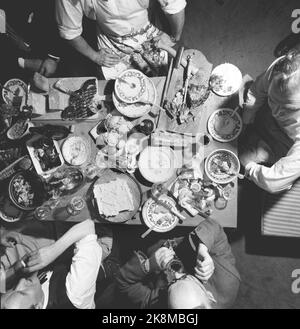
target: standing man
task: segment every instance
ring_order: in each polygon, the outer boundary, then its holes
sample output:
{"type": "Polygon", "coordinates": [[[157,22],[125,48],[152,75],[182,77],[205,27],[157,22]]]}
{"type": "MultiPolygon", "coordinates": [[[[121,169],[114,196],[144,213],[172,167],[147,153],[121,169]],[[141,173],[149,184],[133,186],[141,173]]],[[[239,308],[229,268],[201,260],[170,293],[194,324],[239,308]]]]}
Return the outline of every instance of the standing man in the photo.
{"type": "MultiPolygon", "coordinates": [[[[165,14],[170,26],[170,35],[162,32],[149,21],[149,12],[155,0],[56,0],[56,17],[60,34],[74,49],[102,68],[102,72],[106,79],[110,78],[114,78],[122,71],[134,64],[140,63],[143,59],[132,54],[141,52],[141,46],[148,41],[160,39],[169,46],[174,46],[180,39],[184,25],[186,0],[158,0],[165,14]],[[94,50],[86,41],[82,35],[82,21],[84,16],[96,21],[97,33],[97,42],[98,50],[94,50]]],[[[161,54],[160,61],[165,62],[161,54]]]]}

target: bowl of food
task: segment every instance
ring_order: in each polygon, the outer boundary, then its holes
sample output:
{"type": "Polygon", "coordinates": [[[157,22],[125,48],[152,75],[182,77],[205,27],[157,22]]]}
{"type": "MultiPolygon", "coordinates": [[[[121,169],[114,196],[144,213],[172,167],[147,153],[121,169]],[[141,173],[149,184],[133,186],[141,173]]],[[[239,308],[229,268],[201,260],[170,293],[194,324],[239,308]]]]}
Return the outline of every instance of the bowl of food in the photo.
{"type": "Polygon", "coordinates": [[[11,179],[9,183],[9,196],[14,205],[20,209],[24,211],[30,211],[41,205],[44,201],[44,197],[45,193],[44,186],[42,182],[39,177],[29,172],[19,172],[14,175],[11,179]]]}
{"type": "Polygon", "coordinates": [[[80,166],[86,163],[90,160],[91,152],[91,148],[88,140],[85,138],[78,136],[71,136],[64,141],[62,148],[62,153],[65,160],[65,161],[74,166],[80,166]]]}
{"type": "Polygon", "coordinates": [[[116,79],[115,84],[115,93],[119,99],[123,102],[128,103],[134,103],[139,101],[144,98],[145,94],[147,93],[146,82],[147,78],[143,73],[134,69],[130,69],[125,71],[116,79]]]}
{"type": "Polygon", "coordinates": [[[12,140],[15,140],[20,139],[29,133],[29,128],[34,126],[34,125],[26,120],[19,120],[8,129],[7,133],[7,137],[12,140]]]}
{"type": "Polygon", "coordinates": [[[211,136],[216,140],[220,142],[229,142],[235,140],[240,134],[242,130],[242,120],[239,114],[233,110],[229,108],[223,108],[225,109],[220,109],[212,113],[208,121],[208,131],[211,136]]]}
{"type": "Polygon", "coordinates": [[[243,80],[241,71],[234,65],[229,63],[225,63],[218,66],[213,70],[209,81],[210,87],[217,95],[222,96],[228,96],[232,95],[239,90],[242,84],[242,80],[243,80]]]}
{"type": "Polygon", "coordinates": [[[57,141],[50,138],[44,137],[40,135],[34,135],[31,139],[26,142],[27,149],[30,156],[33,164],[38,175],[46,177],[64,165],[64,159],[60,150],[59,145],[57,141]]]}
{"type": "MultiPolygon", "coordinates": [[[[143,207],[142,212],[143,219],[145,223],[148,227],[153,229],[153,231],[162,233],[167,232],[173,229],[178,223],[178,217],[173,214],[163,206],[158,204],[150,197],[145,203],[143,207]]],[[[168,206],[172,208],[176,208],[176,204],[173,199],[166,195],[160,195],[159,200],[168,206]]]]}
{"type": "Polygon", "coordinates": [[[140,155],[138,164],[140,172],[145,179],[152,183],[161,183],[166,182],[173,177],[176,173],[176,168],[177,166],[176,161],[176,157],[174,151],[169,147],[162,147],[148,146],[142,151],[140,155]]]}
{"type": "Polygon", "coordinates": [[[240,167],[240,163],[238,157],[231,151],[224,149],[219,149],[214,151],[206,158],[205,165],[205,172],[208,178],[213,182],[219,184],[227,184],[233,181],[237,177],[239,176],[240,167]]]}

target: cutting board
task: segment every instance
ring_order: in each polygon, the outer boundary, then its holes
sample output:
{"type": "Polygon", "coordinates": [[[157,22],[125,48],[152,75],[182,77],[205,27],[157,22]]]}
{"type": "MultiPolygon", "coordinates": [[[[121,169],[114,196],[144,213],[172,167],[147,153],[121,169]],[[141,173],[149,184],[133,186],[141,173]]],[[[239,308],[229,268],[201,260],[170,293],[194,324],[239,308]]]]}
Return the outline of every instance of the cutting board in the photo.
{"type": "MultiPolygon", "coordinates": [[[[98,92],[98,81],[96,77],[74,77],[70,78],[55,78],[49,79],[49,94],[42,94],[34,92],[31,93],[31,102],[34,109],[32,121],[40,121],[57,120],[61,121],[61,111],[65,109],[69,104],[69,95],[58,90],[55,85],[58,80],[62,81],[61,85],[62,87],[71,91],[75,91],[79,89],[86,80],[92,79],[96,79],[97,83],[97,94],[98,92]]],[[[100,114],[96,114],[90,117],[78,120],[87,120],[92,121],[100,119],[100,114]]]]}

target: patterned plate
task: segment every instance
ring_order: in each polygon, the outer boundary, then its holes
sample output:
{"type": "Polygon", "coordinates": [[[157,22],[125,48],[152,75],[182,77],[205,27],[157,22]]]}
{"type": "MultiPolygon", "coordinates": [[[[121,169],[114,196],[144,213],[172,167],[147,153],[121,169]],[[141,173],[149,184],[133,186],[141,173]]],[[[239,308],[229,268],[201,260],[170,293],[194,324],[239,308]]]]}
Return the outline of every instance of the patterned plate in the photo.
{"type": "Polygon", "coordinates": [[[236,178],[239,173],[240,169],[240,164],[239,160],[235,154],[231,151],[224,149],[219,149],[212,152],[207,158],[205,162],[205,172],[209,179],[213,182],[220,184],[228,184],[236,178]]]}
{"type": "Polygon", "coordinates": [[[156,88],[154,84],[151,80],[147,78],[146,81],[146,86],[147,94],[146,99],[148,100],[149,104],[142,103],[138,102],[129,104],[121,101],[115,93],[113,93],[113,102],[117,110],[122,114],[127,117],[132,118],[136,118],[141,117],[146,114],[151,110],[153,106],[152,104],[155,104],[157,99],[157,92],[156,88]]]}
{"type": "Polygon", "coordinates": [[[139,101],[140,99],[145,97],[147,90],[146,85],[146,81],[147,77],[143,73],[139,71],[134,69],[124,71],[116,80],[115,83],[115,92],[117,96],[122,102],[129,103],[134,103],[139,101]]]}
{"type": "MultiPolygon", "coordinates": [[[[25,96],[27,92],[27,87],[26,83],[19,79],[9,79],[4,85],[4,87],[9,89],[10,90],[14,93],[15,93],[15,96],[19,96],[23,97],[22,106],[24,102],[25,104],[25,96]]],[[[3,88],[2,91],[2,97],[5,103],[7,104],[11,104],[13,100],[14,95],[7,90],[3,88]]]]}
{"type": "MultiPolygon", "coordinates": [[[[178,218],[166,210],[160,205],[157,204],[153,199],[149,198],[145,203],[142,210],[142,215],[145,223],[149,228],[153,228],[153,231],[162,233],[167,232],[171,230],[176,226],[178,222],[178,218]]],[[[167,205],[171,207],[175,207],[176,205],[175,201],[171,198],[165,195],[161,195],[159,199],[167,205]]]]}
{"type": "Polygon", "coordinates": [[[216,140],[220,142],[229,142],[235,140],[240,134],[242,130],[242,120],[239,114],[235,113],[232,117],[233,110],[228,108],[223,108],[225,109],[220,109],[212,113],[208,121],[208,131],[211,136],[216,140]]]}

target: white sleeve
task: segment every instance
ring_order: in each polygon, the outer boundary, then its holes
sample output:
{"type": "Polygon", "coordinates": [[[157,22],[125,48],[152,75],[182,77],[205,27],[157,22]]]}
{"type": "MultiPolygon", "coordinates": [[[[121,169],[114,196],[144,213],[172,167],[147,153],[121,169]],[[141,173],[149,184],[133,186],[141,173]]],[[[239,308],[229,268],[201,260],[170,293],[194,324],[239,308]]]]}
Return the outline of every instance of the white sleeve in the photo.
{"type": "Polygon", "coordinates": [[[0,267],[0,293],[5,293],[6,291],[6,272],[4,268],[3,268],[1,264],[0,267]]]}
{"type": "Polygon", "coordinates": [[[66,279],[66,291],[69,299],[74,306],[79,309],[90,309],[95,308],[94,297],[96,290],[96,282],[101,262],[102,254],[102,250],[97,241],[97,235],[91,234],[77,242],[72,261],[71,267],[66,279]]]}
{"type": "Polygon", "coordinates": [[[63,0],[56,0],[56,7],[55,11],[56,15],[56,19],[60,36],[65,39],[70,40],[74,39],[82,34],[82,21],[84,13],[82,6],[81,1],[63,0]]]}
{"type": "Polygon", "coordinates": [[[176,14],[183,10],[186,6],[186,0],[158,0],[161,6],[163,11],[167,14],[176,14]]]}
{"type": "Polygon", "coordinates": [[[246,174],[254,183],[263,189],[271,193],[276,193],[288,189],[292,186],[293,182],[300,177],[300,139],[292,147],[286,156],[282,158],[278,161],[270,168],[262,165],[257,164],[253,162],[247,164],[245,168],[246,174]]]}

